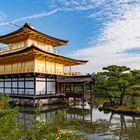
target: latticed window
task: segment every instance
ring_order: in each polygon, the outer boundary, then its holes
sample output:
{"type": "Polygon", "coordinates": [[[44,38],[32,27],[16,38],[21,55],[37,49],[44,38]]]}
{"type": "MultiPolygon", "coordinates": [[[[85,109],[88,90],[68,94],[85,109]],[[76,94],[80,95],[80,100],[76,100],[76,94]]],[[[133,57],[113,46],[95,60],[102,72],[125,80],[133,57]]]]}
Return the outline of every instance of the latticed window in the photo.
{"type": "Polygon", "coordinates": [[[67,84],[65,86],[65,92],[67,93],[71,92],[71,85],[67,84]]]}
{"type": "Polygon", "coordinates": [[[91,89],[90,84],[85,84],[85,92],[89,92],[91,89]]]}
{"type": "Polygon", "coordinates": [[[82,93],[83,91],[83,85],[77,84],[66,84],[65,87],[65,92],[67,93],[71,93],[69,92],[74,93],[82,93]]]}

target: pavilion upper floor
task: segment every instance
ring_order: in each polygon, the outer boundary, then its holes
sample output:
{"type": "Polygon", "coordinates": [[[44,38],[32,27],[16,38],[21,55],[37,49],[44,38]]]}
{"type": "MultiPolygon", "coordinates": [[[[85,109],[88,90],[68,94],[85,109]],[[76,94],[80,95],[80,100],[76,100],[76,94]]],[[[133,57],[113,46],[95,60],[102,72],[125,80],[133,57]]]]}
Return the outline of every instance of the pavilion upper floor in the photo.
{"type": "Polygon", "coordinates": [[[49,45],[42,42],[39,42],[35,40],[31,39],[27,39],[27,40],[22,41],[10,44],[2,45],[2,47],[0,49],[0,55],[14,52],[21,50],[25,48],[27,48],[33,45],[36,46],[44,51],[55,54],[61,54],[60,51],[61,50],[55,50],[52,45],[49,45]]]}
{"type": "MultiPolygon", "coordinates": [[[[54,46],[55,47],[67,44],[68,40],[62,40],[42,33],[36,30],[33,27],[26,23],[24,26],[17,30],[8,34],[1,36],[0,37],[0,43],[4,44],[4,47],[0,48],[0,75],[7,74],[27,73],[31,72],[36,73],[42,73],[56,75],[63,75],[65,74],[64,69],[64,67],[69,66],[69,67],[73,66],[87,63],[87,61],[82,60],[78,60],[66,57],[62,55],[60,55],[60,51],[58,51],[54,50],[54,46]]],[[[73,74],[70,67],[70,71],[68,75],[73,75],[73,74]]]]}
{"type": "Polygon", "coordinates": [[[61,52],[59,51],[54,50],[54,46],[55,47],[67,44],[68,41],[66,40],[59,39],[48,35],[40,32],[38,31],[28,23],[24,23],[26,24],[19,29],[13,32],[9,33],[5,35],[0,36],[0,43],[3,44],[1,48],[0,49],[0,54],[4,54],[9,53],[25,48],[29,47],[33,45],[38,47],[38,48],[42,49],[47,52],[59,54],[61,52]]]}
{"type": "Polygon", "coordinates": [[[79,74],[78,72],[74,72],[70,71],[67,73],[65,73],[64,68],[64,67],[68,66],[70,67],[72,66],[86,63],[87,61],[76,60],[56,54],[54,54],[44,51],[43,50],[39,48],[34,46],[30,46],[30,47],[15,51],[10,53],[2,54],[0,56],[0,75],[10,74],[31,73],[39,73],[55,75],[75,75],[79,74]]]}

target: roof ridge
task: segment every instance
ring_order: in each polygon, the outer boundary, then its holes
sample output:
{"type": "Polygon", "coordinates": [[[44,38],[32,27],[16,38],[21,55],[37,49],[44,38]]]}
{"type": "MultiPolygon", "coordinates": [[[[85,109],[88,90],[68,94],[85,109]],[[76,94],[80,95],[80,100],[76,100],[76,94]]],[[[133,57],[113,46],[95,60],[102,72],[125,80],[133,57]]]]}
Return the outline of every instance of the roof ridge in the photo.
{"type": "MultiPolygon", "coordinates": [[[[28,29],[32,31],[36,34],[42,36],[45,40],[45,38],[49,40],[54,42],[55,45],[51,45],[55,47],[56,46],[66,45],[68,42],[68,40],[65,40],[53,37],[49,35],[48,35],[36,30],[33,26],[29,25],[29,23],[25,23],[22,27],[17,30],[14,31],[10,33],[0,36],[0,43],[3,43],[8,44],[9,42],[8,43],[7,38],[11,37],[11,36],[19,34],[17,33],[22,33],[22,31],[26,31],[23,29],[27,29],[28,31],[28,29]]],[[[17,37],[18,39],[18,36],[17,37]]]]}

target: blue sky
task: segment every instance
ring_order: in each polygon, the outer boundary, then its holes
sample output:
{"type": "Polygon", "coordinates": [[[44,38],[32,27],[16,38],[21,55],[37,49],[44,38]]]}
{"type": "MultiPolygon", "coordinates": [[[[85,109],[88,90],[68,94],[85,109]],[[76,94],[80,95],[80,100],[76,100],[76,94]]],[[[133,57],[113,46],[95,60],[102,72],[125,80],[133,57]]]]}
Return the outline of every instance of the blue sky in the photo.
{"type": "Polygon", "coordinates": [[[61,50],[62,54],[75,58],[80,59],[85,59],[90,61],[86,65],[78,67],[74,67],[74,70],[83,72],[84,73],[101,71],[102,67],[114,64],[119,65],[126,65],[134,69],[140,69],[139,61],[140,57],[140,0],[0,0],[0,35],[2,35],[15,30],[19,27],[14,27],[8,24],[12,22],[22,26],[26,21],[31,21],[36,29],[44,33],[63,39],[69,40],[68,46],[63,46],[56,48],[61,50]]]}

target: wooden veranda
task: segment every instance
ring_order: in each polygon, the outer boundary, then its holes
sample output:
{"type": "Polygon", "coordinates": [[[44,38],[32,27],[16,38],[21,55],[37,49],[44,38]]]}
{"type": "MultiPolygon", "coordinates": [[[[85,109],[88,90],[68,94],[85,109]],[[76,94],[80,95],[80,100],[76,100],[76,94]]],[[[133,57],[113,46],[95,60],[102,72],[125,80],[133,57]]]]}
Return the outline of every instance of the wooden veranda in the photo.
{"type": "Polygon", "coordinates": [[[86,100],[90,101],[92,97],[91,91],[91,87],[94,82],[93,76],[92,78],[91,75],[84,75],[82,76],[77,76],[63,77],[59,77],[57,81],[58,83],[58,90],[59,94],[65,95],[68,99],[70,97],[74,98],[78,98],[82,99],[82,101],[86,100]]]}

